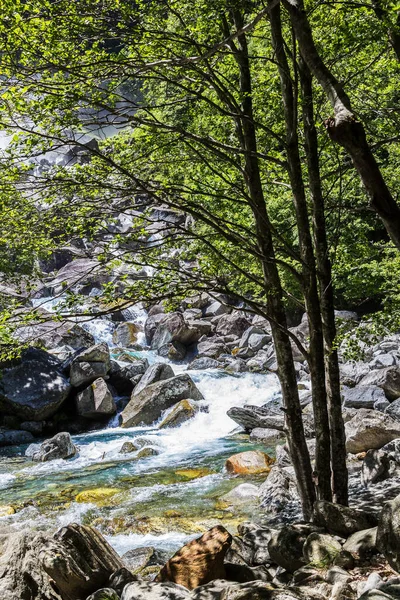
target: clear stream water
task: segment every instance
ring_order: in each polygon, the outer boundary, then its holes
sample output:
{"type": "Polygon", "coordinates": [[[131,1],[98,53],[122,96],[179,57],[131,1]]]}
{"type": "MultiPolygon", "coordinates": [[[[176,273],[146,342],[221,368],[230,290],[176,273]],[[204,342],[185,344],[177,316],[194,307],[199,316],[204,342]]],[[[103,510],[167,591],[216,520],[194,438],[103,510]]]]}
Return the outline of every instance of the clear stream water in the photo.
{"type": "MultiPolygon", "coordinates": [[[[152,427],[119,428],[117,418],[113,418],[104,430],[74,436],[73,441],[80,451],[74,458],[67,460],[56,460],[45,463],[34,463],[25,457],[26,446],[4,448],[0,457],[0,504],[14,507],[15,514],[0,517],[0,526],[19,530],[26,528],[51,531],[71,522],[96,525],[120,554],[140,546],[153,545],[161,549],[176,550],[187,540],[200,534],[216,523],[221,523],[234,532],[239,521],[257,515],[257,505],[250,503],[235,509],[220,501],[221,496],[243,482],[260,483],[264,478],[254,479],[228,475],[224,468],[225,460],[234,453],[255,448],[245,437],[234,432],[237,425],[225,414],[231,406],[261,405],[280,391],[275,375],[245,373],[238,375],[229,375],[221,370],[189,372],[205,398],[201,403],[208,411],[199,413],[191,420],[174,429],[158,429],[155,422],[152,427]],[[159,454],[135,461],[135,454],[119,454],[123,442],[142,440],[145,446],[157,449],[159,454]],[[81,492],[105,487],[108,491],[99,499],[77,497],[81,492]]],[[[112,321],[97,319],[84,325],[95,335],[96,341],[104,340],[111,344],[112,321]]],[[[148,358],[150,363],[160,359],[151,352],[141,352],[134,355],[148,358]]],[[[137,311],[136,322],[145,319],[144,311],[137,311]]],[[[186,365],[172,365],[176,373],[186,369],[186,365]]]]}

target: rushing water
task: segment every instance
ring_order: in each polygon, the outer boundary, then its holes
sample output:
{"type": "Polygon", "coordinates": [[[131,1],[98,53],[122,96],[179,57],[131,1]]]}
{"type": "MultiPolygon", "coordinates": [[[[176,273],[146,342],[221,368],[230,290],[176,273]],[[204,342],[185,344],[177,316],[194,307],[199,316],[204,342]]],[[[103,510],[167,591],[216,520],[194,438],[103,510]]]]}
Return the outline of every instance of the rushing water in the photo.
{"type": "MultiPolygon", "coordinates": [[[[152,545],[171,550],[178,548],[184,541],[200,533],[219,521],[233,530],[238,521],[255,515],[257,506],[250,503],[235,510],[219,500],[221,496],[243,481],[252,482],[247,478],[233,477],[225,472],[224,465],[227,458],[235,452],[254,448],[245,437],[234,432],[237,425],[225,414],[230,407],[248,404],[261,405],[278,392],[278,383],[274,375],[252,374],[229,375],[219,370],[189,372],[205,398],[200,404],[207,412],[198,412],[195,417],[175,429],[158,429],[157,425],[124,429],[117,426],[118,420],[114,418],[106,429],[72,437],[79,451],[75,458],[35,464],[25,457],[26,447],[5,448],[0,463],[0,504],[14,507],[16,513],[0,518],[2,525],[18,529],[27,528],[54,530],[70,521],[96,525],[106,536],[119,553],[142,545],[152,545]],[[125,441],[156,449],[160,453],[135,461],[135,453],[126,455],[118,452],[125,441]],[[83,491],[104,488],[99,497],[76,497],[83,491]]],[[[114,324],[106,319],[96,319],[84,324],[95,335],[96,341],[104,340],[110,343],[114,324]]],[[[145,312],[139,307],[131,314],[136,322],[145,320],[145,312]]],[[[139,356],[147,357],[150,363],[160,359],[151,352],[141,352],[139,356]]],[[[184,370],[187,365],[172,365],[176,373],[184,370]]]]}

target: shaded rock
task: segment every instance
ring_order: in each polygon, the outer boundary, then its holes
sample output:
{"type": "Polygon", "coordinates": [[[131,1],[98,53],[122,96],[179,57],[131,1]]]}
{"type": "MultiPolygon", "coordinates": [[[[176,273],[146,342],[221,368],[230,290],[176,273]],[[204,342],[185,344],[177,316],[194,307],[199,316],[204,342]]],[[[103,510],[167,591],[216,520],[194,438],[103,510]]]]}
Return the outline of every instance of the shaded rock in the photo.
{"type": "Polygon", "coordinates": [[[120,600],[120,597],[114,589],[110,588],[103,588],[101,589],[96,591],[95,593],[88,596],[86,600],[120,600]]]}
{"type": "Polygon", "coordinates": [[[147,386],[157,382],[172,378],[175,374],[171,366],[165,363],[158,363],[148,366],[143,376],[140,381],[135,388],[133,393],[136,395],[143,390],[147,386]]]}
{"type": "Polygon", "coordinates": [[[371,371],[364,377],[360,380],[360,386],[371,386],[369,385],[377,386],[383,389],[387,398],[392,401],[400,397],[400,366],[392,366],[385,368],[371,371]]]}
{"type": "Polygon", "coordinates": [[[250,405],[246,405],[245,407],[233,407],[227,411],[228,416],[237,423],[243,427],[245,431],[250,432],[256,428],[271,429],[282,431],[284,430],[284,418],[283,414],[271,414],[270,410],[263,407],[259,407],[250,405]]]}
{"type": "Polygon", "coordinates": [[[330,535],[314,532],[309,535],[304,543],[303,549],[303,553],[306,563],[311,563],[316,566],[321,568],[333,563],[334,560],[340,552],[342,548],[341,544],[336,539],[330,535]]]}
{"type": "MultiPolygon", "coordinates": [[[[177,342],[185,346],[188,346],[198,341],[203,334],[203,329],[201,325],[198,325],[197,321],[192,321],[189,325],[185,320],[181,313],[175,312],[163,316],[163,318],[159,321],[151,342],[151,347],[154,349],[158,349],[172,342],[177,342]]],[[[207,323],[207,330],[209,333],[211,327],[209,323],[207,323]]]]}
{"type": "Polygon", "coordinates": [[[363,559],[364,559],[378,552],[376,545],[377,535],[377,527],[376,527],[356,532],[349,537],[343,546],[343,550],[350,552],[352,555],[356,555],[363,559]]]}
{"type": "Polygon", "coordinates": [[[138,337],[138,333],[142,330],[137,324],[130,322],[123,322],[118,325],[113,334],[113,343],[119,346],[123,347],[128,348],[137,343],[138,337]]]}
{"type": "Polygon", "coordinates": [[[394,570],[400,573],[400,495],[390,501],[385,503],[381,514],[377,530],[376,545],[379,550],[385,557],[394,570]]]}
{"type": "Polygon", "coordinates": [[[324,501],[317,501],[314,506],[314,520],[316,524],[335,534],[347,537],[356,532],[377,526],[377,519],[373,514],[352,508],[324,501]]]}
{"type": "Polygon", "coordinates": [[[272,576],[269,572],[267,568],[263,565],[254,567],[250,567],[247,565],[241,565],[233,563],[225,562],[225,576],[228,581],[232,581],[240,583],[243,583],[255,581],[263,581],[268,582],[272,580],[272,576]]]}
{"type": "Polygon", "coordinates": [[[272,535],[276,533],[274,529],[258,526],[260,525],[254,525],[253,527],[245,529],[241,528],[241,532],[243,536],[242,543],[246,550],[241,552],[242,554],[250,565],[262,565],[271,563],[271,559],[268,548],[268,545],[272,535]]]}
{"type": "Polygon", "coordinates": [[[149,364],[147,359],[137,359],[127,364],[122,365],[115,361],[111,361],[111,368],[109,376],[109,382],[120,396],[129,396],[141,383],[145,373],[149,368],[149,364]]]}
{"type": "Polygon", "coordinates": [[[135,445],[134,443],[127,441],[128,442],[124,442],[119,452],[121,454],[126,454],[134,452],[139,449],[135,445]]]}
{"type": "Polygon", "coordinates": [[[137,576],[134,575],[131,571],[124,567],[123,567],[111,574],[109,581],[109,586],[114,590],[120,595],[122,594],[124,588],[127,584],[138,580],[137,576]]]}
{"type": "Polygon", "coordinates": [[[303,547],[306,540],[310,534],[319,530],[315,526],[303,524],[297,524],[293,525],[287,525],[278,531],[274,532],[268,544],[268,550],[271,558],[275,563],[292,573],[306,564],[306,560],[303,555],[303,547]]]}
{"type": "Polygon", "coordinates": [[[212,340],[211,338],[210,340],[206,340],[199,343],[197,347],[198,351],[199,358],[211,358],[216,359],[223,354],[228,352],[228,349],[224,342],[212,340]]]}
{"type": "Polygon", "coordinates": [[[361,408],[372,409],[377,401],[385,401],[386,397],[383,389],[377,386],[360,385],[360,386],[353,388],[343,388],[342,391],[343,406],[347,408],[361,408]]]}
{"type": "Polygon", "coordinates": [[[248,319],[238,312],[235,311],[230,314],[223,315],[219,320],[216,329],[216,333],[221,336],[234,335],[237,337],[241,337],[245,331],[249,328],[251,324],[248,319]]]}
{"type": "Polygon", "coordinates": [[[181,343],[177,341],[173,341],[158,348],[158,354],[163,357],[176,362],[184,360],[187,351],[186,346],[181,343]]]}
{"type": "Polygon", "coordinates": [[[260,487],[258,492],[261,506],[271,512],[277,513],[283,510],[289,502],[299,498],[298,497],[296,485],[291,476],[279,466],[273,466],[267,478],[260,487]]]}
{"type": "Polygon", "coordinates": [[[27,431],[17,430],[9,430],[0,428],[0,447],[5,446],[14,445],[27,444],[33,442],[34,440],[33,434],[27,431]]]}
{"type": "Polygon", "coordinates": [[[400,437],[400,423],[389,416],[379,412],[366,409],[359,409],[354,417],[345,424],[346,438],[346,448],[348,452],[355,454],[372,449],[378,449],[396,438],[400,437]]]}
{"type": "Polygon", "coordinates": [[[382,449],[377,450],[368,450],[362,464],[361,479],[364,486],[366,486],[385,480],[389,475],[389,470],[390,462],[387,453],[382,449]]]}
{"type": "Polygon", "coordinates": [[[217,368],[221,367],[221,363],[216,360],[212,358],[202,357],[198,357],[200,358],[196,358],[188,365],[187,370],[203,370],[217,368]]]}
{"type": "Polygon", "coordinates": [[[159,425],[159,429],[179,427],[181,424],[194,417],[200,409],[196,403],[192,401],[188,400],[182,400],[177,404],[173,408],[163,420],[159,425]]]}
{"type": "Polygon", "coordinates": [[[77,449],[73,443],[70,434],[67,432],[62,432],[57,434],[53,437],[43,442],[40,446],[39,450],[32,455],[32,461],[43,462],[58,459],[66,459],[72,457],[77,453],[77,449]]]}
{"type": "Polygon", "coordinates": [[[114,399],[104,379],[98,378],[88,387],[77,395],[76,400],[77,411],[80,416],[90,419],[96,419],[106,416],[110,416],[116,412],[116,407],[114,399]]]}
{"type": "Polygon", "coordinates": [[[108,370],[107,365],[102,362],[72,362],[70,370],[70,379],[71,385],[77,388],[87,385],[99,378],[103,378],[107,376],[108,370]]]}
{"type": "Polygon", "coordinates": [[[49,350],[64,346],[68,346],[76,350],[93,345],[95,341],[92,335],[78,324],[70,321],[59,322],[51,320],[51,315],[49,314],[50,320],[41,323],[19,327],[14,334],[14,337],[24,344],[31,342],[49,350]]]}
{"type": "Polygon", "coordinates": [[[397,399],[391,403],[386,407],[384,412],[394,419],[398,421],[400,421],[400,399],[397,399]]]}
{"type": "Polygon", "coordinates": [[[140,581],[128,584],[124,589],[120,600],[189,600],[190,596],[189,592],[185,587],[171,583],[157,583],[140,581]]]}
{"type": "Polygon", "coordinates": [[[0,384],[0,411],[5,414],[11,414],[27,421],[41,421],[54,415],[69,395],[71,388],[69,383],[62,373],[59,361],[46,352],[41,350],[31,348],[23,352],[20,358],[14,361],[10,361],[2,364],[0,384]]]}
{"type": "Polygon", "coordinates": [[[121,415],[121,427],[130,427],[142,424],[150,424],[161,417],[163,411],[171,407],[178,402],[185,399],[200,400],[204,398],[195,385],[190,376],[185,373],[175,377],[152,384],[148,386],[137,394],[133,394],[130,401],[124,410],[121,415]]]}
{"type": "Polygon", "coordinates": [[[192,589],[213,580],[225,577],[224,560],[225,555],[231,543],[232,539],[231,535],[221,526],[216,526],[197,539],[190,542],[184,546],[168,561],[155,580],[158,582],[171,581],[179,584],[189,589],[192,589]]]}
{"type": "Polygon", "coordinates": [[[165,315],[164,313],[156,313],[158,314],[153,314],[147,318],[145,325],[145,333],[147,344],[151,344],[153,338],[158,325],[165,315]]]}
{"type": "Polygon", "coordinates": [[[228,472],[228,473],[243,474],[256,474],[269,472],[274,461],[268,454],[258,451],[246,451],[233,455],[226,461],[225,466],[228,472]]]}
{"type": "Polygon", "coordinates": [[[270,447],[275,446],[278,442],[282,442],[286,439],[284,433],[280,431],[272,429],[260,428],[256,428],[251,431],[250,437],[250,441],[256,443],[261,443],[265,445],[270,447]]]}
{"type": "Polygon", "coordinates": [[[122,556],[122,560],[126,565],[134,574],[138,573],[145,568],[149,566],[163,566],[168,558],[169,557],[165,553],[155,549],[154,547],[149,546],[147,547],[141,547],[128,551],[122,556]]]}
{"type": "Polygon", "coordinates": [[[27,431],[37,436],[41,435],[43,432],[45,426],[45,422],[43,421],[37,421],[39,422],[31,421],[25,421],[21,423],[20,422],[19,428],[25,431],[27,431]]]}

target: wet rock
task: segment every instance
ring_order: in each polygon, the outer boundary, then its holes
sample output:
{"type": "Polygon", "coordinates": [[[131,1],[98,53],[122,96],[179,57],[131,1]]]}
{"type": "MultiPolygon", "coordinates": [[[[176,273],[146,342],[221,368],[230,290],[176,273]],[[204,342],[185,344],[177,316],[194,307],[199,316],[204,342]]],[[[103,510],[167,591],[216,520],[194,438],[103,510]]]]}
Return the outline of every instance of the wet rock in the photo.
{"type": "Polygon", "coordinates": [[[129,570],[135,574],[139,573],[145,568],[151,566],[163,566],[168,558],[167,554],[156,549],[153,547],[150,546],[146,547],[140,547],[126,552],[122,557],[123,562],[125,563],[129,570]]]}
{"type": "Polygon", "coordinates": [[[143,390],[147,386],[157,382],[172,378],[175,374],[171,366],[165,363],[158,363],[148,366],[143,376],[140,381],[135,388],[133,393],[136,395],[143,390]]]}
{"type": "Polygon", "coordinates": [[[160,451],[154,448],[148,447],[146,447],[139,451],[137,455],[137,459],[146,458],[153,456],[156,456],[160,454],[160,451]]]}
{"type": "Polygon", "coordinates": [[[194,402],[189,400],[182,400],[175,405],[171,411],[163,420],[159,425],[159,429],[179,427],[183,423],[192,418],[198,413],[200,409],[198,405],[194,402]]]}
{"type": "Polygon", "coordinates": [[[127,441],[128,442],[124,442],[119,452],[121,454],[126,454],[134,452],[138,450],[138,448],[134,443],[127,441]]]}
{"type": "Polygon", "coordinates": [[[177,341],[173,341],[158,348],[158,354],[163,357],[168,359],[174,362],[178,362],[184,360],[187,351],[186,346],[181,343],[177,341]]]}
{"type": "Polygon", "coordinates": [[[105,504],[111,498],[121,491],[120,489],[116,488],[99,487],[97,488],[85,490],[81,492],[76,496],[75,501],[79,503],[93,503],[101,506],[105,504]]]}
{"type": "Polygon", "coordinates": [[[137,394],[132,394],[131,399],[121,415],[121,427],[130,427],[142,424],[149,425],[161,417],[163,411],[171,407],[178,402],[185,399],[202,400],[203,396],[197,388],[190,376],[185,373],[175,377],[149,385],[137,394]]]}
{"type": "Polygon", "coordinates": [[[385,401],[386,397],[384,392],[381,387],[375,386],[361,385],[354,388],[349,388],[343,387],[342,392],[343,406],[347,408],[360,408],[373,409],[376,402],[379,401],[385,401]]]}
{"type": "Polygon", "coordinates": [[[190,594],[186,588],[182,586],[167,582],[163,583],[145,582],[141,581],[128,584],[124,589],[120,600],[189,600],[190,594]]]}
{"type": "Polygon", "coordinates": [[[400,397],[400,366],[392,366],[385,368],[371,371],[364,377],[363,377],[359,383],[360,386],[371,386],[369,385],[377,386],[383,389],[387,398],[392,401],[400,397]]]}
{"type": "Polygon", "coordinates": [[[27,431],[17,430],[11,430],[0,428],[0,447],[6,446],[13,445],[27,444],[33,442],[35,438],[31,433],[27,431]]]}
{"type": "Polygon", "coordinates": [[[111,369],[109,375],[109,382],[120,396],[129,396],[141,383],[145,373],[149,368],[149,364],[147,359],[136,359],[127,364],[123,365],[115,361],[111,361],[111,369]]]}
{"type": "Polygon", "coordinates": [[[43,462],[58,459],[66,459],[72,457],[77,453],[77,449],[73,443],[70,434],[67,432],[62,432],[57,434],[53,437],[43,442],[40,446],[39,450],[32,455],[32,461],[43,462]]]}
{"type": "Polygon", "coordinates": [[[267,446],[272,447],[276,445],[279,442],[285,441],[285,436],[283,432],[276,430],[272,429],[260,428],[256,428],[251,431],[250,436],[250,442],[257,443],[261,443],[267,446]]]}
{"type": "Polygon", "coordinates": [[[343,546],[343,550],[347,551],[354,555],[358,556],[359,558],[364,559],[378,552],[376,545],[377,533],[377,527],[376,527],[356,532],[349,537],[343,546]]]}
{"type": "Polygon", "coordinates": [[[250,475],[251,474],[268,473],[271,469],[274,459],[273,459],[265,453],[258,451],[246,451],[234,455],[227,459],[225,465],[228,472],[229,473],[250,475]]]}
{"type": "Polygon", "coordinates": [[[130,322],[123,322],[118,325],[113,334],[113,343],[124,348],[128,348],[137,343],[138,337],[138,333],[142,330],[137,324],[130,322]]]}
{"type": "Polygon", "coordinates": [[[120,597],[114,589],[108,588],[103,588],[101,589],[96,591],[95,593],[88,596],[86,600],[120,600],[120,597]]]}
{"type": "Polygon", "coordinates": [[[258,497],[258,489],[256,485],[244,483],[238,485],[229,492],[220,497],[220,501],[227,503],[229,505],[239,505],[257,501],[258,497]]]}
{"type": "Polygon", "coordinates": [[[37,421],[39,422],[31,421],[25,421],[21,423],[20,422],[19,428],[25,431],[27,431],[37,436],[40,436],[43,432],[45,425],[45,421],[37,421]]]}
{"type": "Polygon", "coordinates": [[[295,482],[288,472],[277,465],[273,466],[267,478],[260,487],[258,492],[261,506],[270,512],[274,513],[278,513],[286,507],[288,502],[290,502],[298,498],[297,490],[295,482]]]}
{"type": "Polygon", "coordinates": [[[10,414],[27,421],[41,421],[54,415],[69,395],[71,388],[67,380],[61,371],[61,363],[56,359],[46,352],[38,349],[30,348],[22,353],[21,358],[2,364],[0,384],[0,411],[4,414],[10,414]]]}
{"type": "Polygon", "coordinates": [[[188,589],[192,589],[216,579],[225,578],[224,559],[226,553],[233,539],[223,526],[216,526],[197,539],[190,542],[184,546],[168,561],[155,580],[158,582],[170,581],[182,585],[188,589]]]}
{"type": "Polygon", "coordinates": [[[88,387],[77,395],[76,399],[77,413],[81,416],[90,419],[97,419],[106,416],[110,416],[116,412],[116,407],[114,399],[104,379],[98,378],[88,387]]]}
{"type": "Polygon", "coordinates": [[[395,571],[400,572],[400,495],[394,499],[384,504],[377,530],[376,545],[379,550],[385,557],[395,571]]]}
{"type": "Polygon", "coordinates": [[[286,570],[292,573],[307,563],[303,555],[303,547],[306,540],[310,534],[318,530],[318,528],[310,525],[295,524],[293,525],[287,525],[278,531],[273,533],[268,544],[268,549],[271,559],[277,564],[286,570]]]}
{"type": "Polygon", "coordinates": [[[303,549],[303,553],[306,563],[310,563],[321,568],[333,563],[335,558],[340,552],[342,548],[341,544],[336,539],[330,535],[314,532],[309,535],[304,543],[303,549]]]}
{"type": "Polygon", "coordinates": [[[205,357],[199,357],[201,358],[196,358],[188,365],[187,370],[204,370],[217,368],[221,368],[221,363],[214,359],[205,357]]]}
{"type": "Polygon", "coordinates": [[[346,448],[348,452],[355,454],[372,449],[378,449],[396,438],[400,437],[400,422],[393,419],[389,416],[380,412],[366,409],[359,409],[354,417],[345,424],[346,438],[346,448]]]}
{"type": "Polygon", "coordinates": [[[109,586],[118,593],[118,598],[122,593],[124,588],[127,584],[138,580],[137,576],[134,575],[131,571],[124,567],[123,567],[111,574],[109,581],[109,586]]]}
{"type": "Polygon", "coordinates": [[[377,519],[373,514],[352,508],[324,501],[317,501],[314,506],[314,522],[318,525],[333,533],[347,538],[347,537],[356,532],[377,526],[377,519]]]}
{"type": "Polygon", "coordinates": [[[239,312],[235,311],[230,314],[223,315],[219,320],[216,329],[216,333],[221,336],[234,335],[237,337],[241,337],[244,333],[251,325],[248,319],[239,312]]]}

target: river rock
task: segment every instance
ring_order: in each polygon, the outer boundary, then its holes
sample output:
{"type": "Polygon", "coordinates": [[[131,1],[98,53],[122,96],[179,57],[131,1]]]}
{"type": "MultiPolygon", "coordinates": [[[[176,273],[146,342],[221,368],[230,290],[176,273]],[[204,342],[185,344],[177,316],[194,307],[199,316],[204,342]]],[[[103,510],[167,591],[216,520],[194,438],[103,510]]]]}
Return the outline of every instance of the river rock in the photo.
{"type": "Polygon", "coordinates": [[[2,364],[0,384],[0,412],[16,416],[26,421],[41,421],[54,415],[69,395],[71,388],[67,380],[61,371],[61,365],[59,361],[44,351],[38,349],[30,348],[22,353],[19,359],[2,364]]]}
{"type": "Polygon", "coordinates": [[[120,595],[122,594],[124,588],[127,584],[138,580],[137,576],[135,575],[129,570],[125,566],[116,571],[111,575],[108,583],[111,589],[118,593],[118,600],[120,595]]]}
{"type": "Polygon", "coordinates": [[[234,506],[245,504],[249,502],[256,502],[258,497],[258,487],[252,484],[244,483],[238,485],[229,492],[220,497],[221,501],[234,506]]]}
{"type": "Polygon", "coordinates": [[[289,572],[292,573],[307,563],[307,561],[304,557],[303,552],[303,547],[309,535],[319,529],[315,526],[304,524],[295,524],[293,525],[287,525],[272,534],[271,538],[268,544],[268,549],[271,559],[277,564],[289,572]]]}
{"type": "Polygon", "coordinates": [[[98,378],[89,386],[77,395],[76,399],[77,413],[81,416],[90,419],[97,419],[106,416],[110,416],[116,412],[116,407],[114,399],[104,379],[98,378]]]}
{"type": "Polygon", "coordinates": [[[153,338],[159,323],[165,317],[164,313],[153,314],[148,317],[145,323],[145,333],[147,344],[151,344],[153,338]]]}
{"type": "Polygon", "coordinates": [[[0,428],[0,447],[6,446],[13,445],[27,444],[33,442],[35,438],[31,433],[27,431],[17,430],[12,430],[0,428]]]}
{"type": "Polygon", "coordinates": [[[316,566],[322,568],[330,564],[332,564],[335,558],[340,552],[342,548],[341,544],[332,536],[330,535],[317,532],[312,532],[305,541],[303,547],[303,553],[306,563],[311,563],[316,566]]]}
{"type": "Polygon", "coordinates": [[[239,311],[234,311],[230,314],[226,314],[221,317],[218,322],[216,329],[216,333],[221,336],[233,335],[236,337],[241,337],[244,333],[251,325],[248,319],[241,314],[239,311]]]}
{"type": "Polygon", "coordinates": [[[233,455],[226,461],[225,466],[228,472],[229,473],[250,475],[251,474],[267,473],[271,470],[271,466],[274,461],[268,454],[258,451],[246,451],[233,455]]]}
{"type": "Polygon", "coordinates": [[[266,480],[261,485],[258,492],[261,507],[265,508],[268,512],[277,513],[281,511],[287,506],[288,502],[298,499],[298,495],[296,485],[293,479],[288,472],[279,466],[273,466],[266,480]]]}
{"type": "Polygon", "coordinates": [[[221,363],[214,359],[205,357],[196,358],[188,365],[187,370],[204,370],[217,368],[221,368],[221,363]]]}
{"type": "Polygon", "coordinates": [[[269,447],[275,446],[279,442],[285,441],[285,434],[281,431],[272,429],[260,428],[256,428],[251,431],[250,436],[250,442],[263,444],[269,447]]]}
{"type": "Polygon", "coordinates": [[[371,386],[369,385],[377,386],[383,389],[387,398],[392,401],[400,397],[400,366],[392,366],[386,368],[370,371],[366,376],[362,378],[359,384],[361,386],[371,386]]]}
{"type": "Polygon", "coordinates": [[[342,392],[343,406],[347,408],[360,408],[373,409],[376,402],[379,401],[385,401],[386,397],[382,388],[375,386],[360,386],[353,388],[349,388],[343,387],[342,392]]]}
{"type": "Polygon", "coordinates": [[[91,334],[76,323],[69,321],[58,322],[51,319],[51,316],[49,312],[49,320],[41,323],[21,326],[14,333],[14,337],[24,344],[31,342],[49,350],[52,350],[63,346],[67,346],[77,350],[83,347],[92,346],[95,342],[94,338],[91,334]]]}
{"type": "Polygon", "coordinates": [[[389,475],[389,470],[390,462],[387,453],[381,449],[375,450],[368,450],[362,464],[361,477],[362,484],[366,487],[370,485],[386,479],[389,475]]]}
{"type": "Polygon", "coordinates": [[[187,350],[185,345],[177,341],[172,341],[158,348],[158,355],[169,359],[170,361],[177,362],[184,360],[185,356],[186,356],[187,350]]]}
{"type": "Polygon", "coordinates": [[[77,453],[77,449],[73,443],[70,434],[67,432],[62,432],[57,434],[53,437],[43,442],[40,446],[39,450],[32,455],[32,461],[45,462],[57,459],[66,459],[72,457],[77,453]]]}
{"type": "Polygon", "coordinates": [[[160,572],[156,579],[157,582],[161,582],[170,581],[182,585],[187,588],[191,589],[207,583],[215,579],[225,578],[224,559],[226,553],[231,544],[232,537],[224,527],[220,526],[216,526],[209,530],[202,536],[188,543],[179,550],[166,564],[160,572]]]}
{"type": "Polygon", "coordinates": [[[176,404],[168,414],[159,425],[159,429],[179,427],[181,424],[194,417],[200,409],[196,403],[192,401],[185,399],[176,404]]]}
{"type": "Polygon", "coordinates": [[[323,527],[330,532],[347,538],[347,537],[356,532],[377,526],[377,518],[371,513],[350,507],[346,507],[339,504],[335,504],[327,501],[317,501],[314,506],[314,521],[316,525],[323,527]]]}
{"type": "Polygon", "coordinates": [[[394,439],[400,437],[400,422],[381,412],[365,409],[359,409],[354,417],[345,424],[346,440],[346,448],[348,452],[355,454],[372,449],[378,449],[394,439]]]}
{"type": "Polygon", "coordinates": [[[362,559],[364,559],[377,552],[376,542],[377,538],[377,527],[376,527],[356,532],[348,538],[343,546],[343,550],[350,552],[352,555],[356,555],[362,559]]]}
{"type": "Polygon", "coordinates": [[[67,264],[59,270],[56,276],[48,285],[50,288],[52,295],[57,295],[62,293],[67,288],[73,288],[81,293],[89,290],[93,287],[101,288],[102,284],[110,281],[111,275],[102,269],[102,267],[96,259],[78,258],[67,264]]]}
{"type": "Polygon", "coordinates": [[[113,334],[113,343],[124,348],[128,348],[137,343],[138,334],[141,330],[140,326],[134,323],[130,322],[123,322],[118,325],[113,334]]]}
{"type": "Polygon", "coordinates": [[[134,395],[136,395],[140,392],[146,387],[154,383],[168,379],[174,377],[174,372],[172,368],[169,364],[165,363],[156,363],[148,367],[140,381],[134,389],[134,395]]]}
{"type": "Polygon", "coordinates": [[[84,350],[75,356],[72,361],[70,367],[70,379],[71,385],[78,388],[91,383],[96,379],[100,377],[106,377],[111,367],[109,348],[104,342],[93,346],[84,350]]]}
{"type": "Polygon", "coordinates": [[[395,571],[400,572],[400,494],[396,498],[384,504],[377,530],[376,545],[379,550],[385,557],[395,571]]]}
{"type": "Polygon", "coordinates": [[[121,558],[132,573],[136,574],[138,573],[147,567],[154,566],[163,566],[168,558],[168,554],[156,549],[151,546],[146,547],[141,547],[133,549],[125,553],[121,558]]]}
{"type": "Polygon", "coordinates": [[[199,358],[208,358],[217,359],[223,354],[228,352],[228,349],[224,342],[219,340],[219,338],[207,339],[199,343],[197,347],[198,353],[199,358]]]}
{"type": "Polygon", "coordinates": [[[121,427],[130,427],[142,424],[148,425],[160,418],[163,411],[171,407],[178,402],[185,399],[200,400],[204,398],[188,374],[184,373],[175,377],[157,382],[148,386],[136,395],[132,394],[131,399],[121,415],[121,427]]]}
{"type": "Polygon", "coordinates": [[[141,383],[145,373],[149,368],[149,364],[147,359],[137,359],[127,364],[121,364],[115,361],[111,361],[111,367],[109,375],[109,382],[120,396],[129,396],[141,383]]]}
{"type": "Polygon", "coordinates": [[[261,407],[249,405],[243,407],[233,407],[227,411],[228,416],[237,423],[243,427],[245,431],[250,432],[256,428],[267,429],[272,429],[282,431],[284,430],[284,418],[283,414],[271,414],[271,410],[261,407]]]}
{"type": "MultiPolygon", "coordinates": [[[[197,342],[203,334],[204,327],[196,321],[190,323],[187,323],[181,313],[175,312],[163,316],[163,317],[159,322],[151,342],[151,347],[154,349],[158,349],[167,344],[173,342],[177,342],[186,346],[190,345],[197,342]]],[[[207,322],[207,332],[211,330],[211,325],[207,322]]]]}
{"type": "Polygon", "coordinates": [[[130,583],[124,589],[120,600],[190,600],[190,593],[185,587],[172,583],[158,583],[141,581],[130,583]]]}

